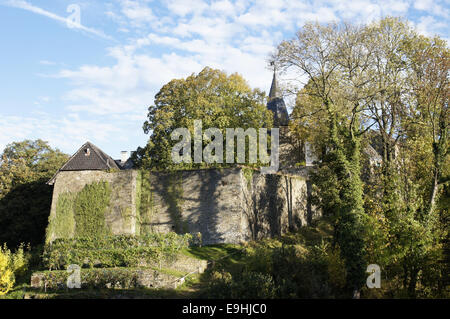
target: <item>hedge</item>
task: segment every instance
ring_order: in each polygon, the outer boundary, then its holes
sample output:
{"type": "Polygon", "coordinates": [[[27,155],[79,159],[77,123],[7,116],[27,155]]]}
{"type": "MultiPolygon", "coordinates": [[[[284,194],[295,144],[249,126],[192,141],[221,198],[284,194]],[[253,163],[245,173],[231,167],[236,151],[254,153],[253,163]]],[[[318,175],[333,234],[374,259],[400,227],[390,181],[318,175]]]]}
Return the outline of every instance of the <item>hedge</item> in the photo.
{"type": "Polygon", "coordinates": [[[147,264],[160,264],[174,259],[180,250],[187,247],[192,239],[191,234],[179,235],[172,232],[166,234],[156,233],[140,236],[121,235],[117,236],[110,236],[99,238],[85,238],[57,239],[45,247],[43,257],[44,266],[49,269],[64,269],[71,264],[76,264],[82,267],[100,267],[104,268],[113,267],[134,267],[147,264]]]}

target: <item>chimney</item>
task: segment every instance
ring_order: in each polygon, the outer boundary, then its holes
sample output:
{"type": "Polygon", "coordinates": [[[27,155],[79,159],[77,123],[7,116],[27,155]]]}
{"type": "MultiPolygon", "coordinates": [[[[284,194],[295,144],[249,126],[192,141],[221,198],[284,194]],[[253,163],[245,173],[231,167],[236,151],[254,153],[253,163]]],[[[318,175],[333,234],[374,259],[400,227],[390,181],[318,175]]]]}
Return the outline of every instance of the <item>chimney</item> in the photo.
{"type": "Polygon", "coordinates": [[[121,151],[121,163],[123,164],[128,160],[129,156],[129,152],[127,151],[121,151]]]}

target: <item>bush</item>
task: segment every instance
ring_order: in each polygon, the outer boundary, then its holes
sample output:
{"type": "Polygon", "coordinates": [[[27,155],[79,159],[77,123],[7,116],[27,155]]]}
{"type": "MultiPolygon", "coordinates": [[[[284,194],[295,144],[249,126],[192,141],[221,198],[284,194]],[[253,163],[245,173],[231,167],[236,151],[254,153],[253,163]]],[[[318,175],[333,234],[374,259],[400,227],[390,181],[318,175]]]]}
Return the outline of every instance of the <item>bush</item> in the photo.
{"type": "Polygon", "coordinates": [[[162,262],[171,262],[176,256],[180,250],[187,247],[192,236],[190,234],[180,235],[172,232],[167,234],[155,233],[142,236],[131,236],[127,235],[109,236],[95,239],[90,238],[57,239],[53,242],[45,246],[43,257],[44,266],[49,269],[63,269],[72,264],[76,264],[82,267],[92,267],[96,266],[105,268],[112,267],[134,267],[142,265],[143,263],[158,264],[160,267],[162,262]]]}
{"type": "Polygon", "coordinates": [[[276,288],[272,276],[257,272],[245,272],[234,277],[229,272],[219,272],[215,271],[210,274],[209,283],[204,296],[209,298],[230,299],[264,299],[275,298],[276,294],[276,288]]]}
{"type": "Polygon", "coordinates": [[[10,291],[14,285],[16,277],[22,276],[26,273],[28,265],[28,259],[24,250],[23,244],[22,246],[21,244],[15,253],[11,253],[11,252],[7,247],[5,243],[3,247],[0,246],[0,295],[4,295],[10,291]]]}

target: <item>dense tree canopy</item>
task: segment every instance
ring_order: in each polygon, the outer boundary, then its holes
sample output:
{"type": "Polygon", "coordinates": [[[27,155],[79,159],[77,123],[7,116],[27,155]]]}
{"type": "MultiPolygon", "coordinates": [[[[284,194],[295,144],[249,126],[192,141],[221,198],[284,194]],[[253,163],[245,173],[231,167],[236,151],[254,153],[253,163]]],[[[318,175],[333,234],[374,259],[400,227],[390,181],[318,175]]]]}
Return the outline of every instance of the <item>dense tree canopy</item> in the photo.
{"type": "Polygon", "coordinates": [[[69,157],[58,150],[52,149],[47,142],[40,140],[25,140],[25,141],[8,144],[1,155],[0,166],[0,243],[7,243],[9,247],[14,247],[22,243],[30,243],[34,245],[43,243],[52,197],[52,187],[45,184],[69,157]]]}
{"type": "MultiPolygon", "coordinates": [[[[170,135],[177,128],[188,128],[193,137],[194,120],[201,120],[203,129],[216,128],[221,130],[225,140],[225,128],[253,128],[257,129],[263,127],[271,128],[272,122],[272,114],[266,109],[264,93],[251,89],[243,78],[238,74],[228,75],[224,72],[206,67],[198,74],[194,74],[184,79],[175,79],[164,85],[155,97],[154,105],[149,106],[148,119],[144,124],[144,132],[150,134],[149,142],[144,149],[138,149],[138,162],[145,167],[158,168],[168,168],[174,166],[170,157],[172,146],[178,141],[172,141],[170,135]]],[[[186,165],[178,167],[189,167],[194,165],[186,165]]]]}
{"type": "Polygon", "coordinates": [[[405,21],[395,18],[386,18],[372,24],[357,27],[349,24],[306,24],[292,40],[282,42],[273,58],[281,70],[295,71],[302,78],[307,77],[307,84],[297,91],[297,100],[292,116],[291,130],[297,138],[309,140],[321,156],[321,163],[312,177],[318,194],[316,202],[331,219],[335,226],[334,244],[338,245],[347,270],[347,285],[357,291],[363,287],[363,273],[368,263],[377,263],[388,272],[390,291],[385,287],[385,293],[393,293],[398,296],[437,295],[444,292],[446,270],[443,261],[444,243],[448,243],[448,183],[449,170],[448,141],[449,117],[448,107],[449,89],[449,52],[446,42],[438,38],[428,38],[417,34],[405,21]],[[382,167],[372,167],[369,180],[361,180],[361,145],[372,144],[382,155],[382,167]]]}

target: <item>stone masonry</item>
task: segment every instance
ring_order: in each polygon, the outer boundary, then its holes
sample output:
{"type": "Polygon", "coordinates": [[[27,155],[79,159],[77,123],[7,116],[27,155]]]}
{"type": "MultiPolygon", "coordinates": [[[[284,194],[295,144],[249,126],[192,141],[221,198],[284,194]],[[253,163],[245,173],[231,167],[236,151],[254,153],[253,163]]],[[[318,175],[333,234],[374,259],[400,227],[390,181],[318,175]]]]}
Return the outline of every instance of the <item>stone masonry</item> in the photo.
{"type": "MultiPolygon", "coordinates": [[[[277,236],[307,224],[319,215],[310,205],[308,199],[310,191],[307,168],[297,169],[294,172],[264,175],[255,170],[239,168],[221,169],[186,170],[173,173],[155,172],[150,173],[149,181],[152,203],[148,218],[144,218],[136,208],[137,170],[124,170],[111,172],[101,171],[61,171],[57,176],[54,184],[53,199],[50,218],[54,218],[59,195],[65,192],[78,192],[87,184],[100,181],[108,181],[112,188],[110,208],[105,215],[106,222],[114,235],[127,234],[134,235],[138,233],[155,232],[201,233],[202,243],[206,245],[222,243],[238,243],[254,239],[277,236]],[[178,187],[173,187],[174,182],[178,187]]],[[[54,234],[49,234],[49,241],[55,240],[54,234]]]]}

